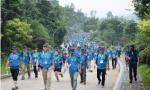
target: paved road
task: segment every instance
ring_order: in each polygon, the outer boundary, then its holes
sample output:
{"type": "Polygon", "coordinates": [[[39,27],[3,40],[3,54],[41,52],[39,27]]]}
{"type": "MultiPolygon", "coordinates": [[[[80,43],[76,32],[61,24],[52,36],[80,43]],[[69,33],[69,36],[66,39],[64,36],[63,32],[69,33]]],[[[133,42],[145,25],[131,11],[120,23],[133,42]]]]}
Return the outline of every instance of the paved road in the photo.
{"type": "MultiPolygon", "coordinates": [[[[77,90],[112,90],[114,85],[115,85],[115,82],[118,76],[119,70],[119,64],[117,68],[118,69],[112,70],[111,68],[108,72],[107,70],[106,81],[106,83],[105,88],[101,88],[101,86],[98,86],[97,83],[98,82],[96,76],[96,69],[94,69],[94,72],[90,73],[92,72],[87,72],[87,85],[84,85],[79,83],[80,81],[80,77],[78,74],[78,81],[77,90]]],[[[43,82],[41,74],[41,71],[39,74],[39,78],[37,79],[34,78],[34,74],[32,72],[32,78],[30,79],[25,79],[24,81],[20,80],[21,76],[19,76],[18,81],[19,90],[43,90],[43,82]]],[[[52,73],[52,85],[51,90],[71,90],[70,80],[68,70],[64,75],[64,77],[60,79],[60,82],[56,82],[56,78],[54,77],[54,73],[52,73]]],[[[8,79],[2,79],[1,82],[1,87],[2,89],[0,90],[11,90],[12,83],[12,79],[10,78],[6,78],[8,79]]],[[[111,64],[110,65],[111,67],[111,64]]]]}
{"type": "Polygon", "coordinates": [[[121,83],[122,83],[121,86],[121,90],[144,90],[144,87],[139,74],[137,76],[137,81],[134,81],[134,79],[132,84],[129,83],[129,70],[128,72],[129,68],[127,66],[126,68],[125,61],[123,66],[124,68],[123,74],[124,72],[123,77],[123,79],[121,83]]]}

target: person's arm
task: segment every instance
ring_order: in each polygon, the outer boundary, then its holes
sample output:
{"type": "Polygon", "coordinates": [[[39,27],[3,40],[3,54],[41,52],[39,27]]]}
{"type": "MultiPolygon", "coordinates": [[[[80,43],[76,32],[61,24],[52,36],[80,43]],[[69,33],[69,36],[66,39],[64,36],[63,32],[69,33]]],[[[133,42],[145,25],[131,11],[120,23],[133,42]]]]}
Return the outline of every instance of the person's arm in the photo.
{"type": "Polygon", "coordinates": [[[5,67],[7,70],[10,64],[9,59],[10,61],[10,55],[9,55],[6,63],[6,67],[5,67]]]}
{"type": "Polygon", "coordinates": [[[81,65],[79,57],[77,60],[79,73],[81,73],[81,65]]]}
{"type": "Polygon", "coordinates": [[[108,55],[106,55],[107,65],[107,70],[111,69],[109,67],[109,60],[108,55]]]}
{"type": "Polygon", "coordinates": [[[98,54],[96,57],[95,63],[97,66],[98,62],[97,64],[98,60],[98,54]]]}
{"type": "Polygon", "coordinates": [[[29,58],[29,63],[32,64],[32,56],[30,52],[29,51],[29,56],[30,60],[29,58]]]}
{"type": "Polygon", "coordinates": [[[64,70],[63,73],[65,73],[66,72],[69,65],[68,66],[69,60],[68,61],[69,58],[67,56],[66,61],[66,62],[64,66],[64,70]]]}
{"type": "Polygon", "coordinates": [[[39,51],[38,56],[38,63],[37,61],[38,66],[38,70],[40,73],[41,65],[40,67],[41,62],[40,64],[41,60],[40,62],[41,58],[41,55],[39,51]]]}
{"type": "Polygon", "coordinates": [[[52,69],[55,69],[54,64],[54,58],[51,56],[52,65],[52,69]]]}

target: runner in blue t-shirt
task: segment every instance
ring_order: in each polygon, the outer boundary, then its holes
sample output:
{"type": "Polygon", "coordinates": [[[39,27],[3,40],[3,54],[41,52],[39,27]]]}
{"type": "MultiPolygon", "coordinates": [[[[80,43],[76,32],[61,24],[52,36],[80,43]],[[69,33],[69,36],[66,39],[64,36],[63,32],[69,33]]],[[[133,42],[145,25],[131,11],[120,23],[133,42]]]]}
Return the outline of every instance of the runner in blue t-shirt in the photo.
{"type": "Polygon", "coordinates": [[[44,90],[50,90],[51,81],[51,77],[52,69],[54,68],[54,64],[53,57],[51,51],[50,49],[49,51],[49,47],[48,43],[47,43],[43,45],[43,49],[41,53],[39,55],[39,62],[42,72],[43,79],[44,83],[44,88],[45,86],[44,90]]]}
{"type": "Polygon", "coordinates": [[[88,66],[88,63],[86,49],[84,47],[81,51],[81,57],[79,63],[80,61],[80,75],[81,79],[80,83],[84,83],[85,86],[86,82],[86,70],[88,66]]]}
{"type": "Polygon", "coordinates": [[[89,48],[87,52],[87,56],[89,69],[89,72],[93,72],[93,71],[92,68],[93,70],[92,65],[92,61],[94,57],[94,53],[93,53],[92,49],[89,48]]]}
{"type": "Polygon", "coordinates": [[[79,61],[77,60],[79,60],[77,56],[74,55],[74,49],[70,49],[69,53],[71,54],[67,57],[67,65],[69,68],[69,72],[71,80],[71,84],[72,90],[76,90],[77,84],[77,80],[79,68],[79,61]]]}
{"type": "Polygon", "coordinates": [[[54,70],[57,81],[59,82],[59,78],[58,75],[62,75],[60,76],[63,77],[63,74],[61,72],[63,61],[61,56],[58,51],[55,51],[54,58],[53,56],[54,64],[54,68],[55,66],[54,70]]]}
{"type": "Polygon", "coordinates": [[[38,48],[35,48],[34,52],[32,54],[32,59],[33,69],[35,76],[35,78],[38,78],[38,73],[39,61],[39,57],[38,48]]]}
{"type": "Polygon", "coordinates": [[[106,69],[107,63],[109,66],[108,62],[109,64],[108,59],[108,57],[106,53],[105,55],[104,48],[105,47],[101,47],[99,52],[96,57],[97,73],[98,84],[100,84],[100,82],[103,88],[105,84],[105,81],[106,69]],[[102,73],[102,83],[101,82],[101,78],[100,77],[102,73]]]}
{"type": "Polygon", "coordinates": [[[121,48],[120,46],[117,48],[117,52],[119,58],[121,54],[121,48]]]}
{"type": "Polygon", "coordinates": [[[19,72],[20,59],[20,55],[17,50],[16,46],[13,46],[12,49],[12,53],[9,54],[7,63],[6,68],[9,66],[10,68],[11,75],[13,79],[13,85],[12,90],[18,89],[17,83],[18,77],[17,79],[19,72]]]}
{"type": "Polygon", "coordinates": [[[117,65],[117,51],[114,46],[113,48],[112,46],[112,56],[111,54],[112,58],[112,65],[113,69],[115,69],[117,65]]]}
{"type": "Polygon", "coordinates": [[[22,66],[22,78],[20,79],[24,80],[25,78],[25,74],[27,68],[28,78],[29,80],[31,75],[30,74],[30,66],[32,57],[30,52],[29,51],[27,46],[24,46],[24,49],[21,55],[22,59],[22,63],[23,61],[22,66]]]}

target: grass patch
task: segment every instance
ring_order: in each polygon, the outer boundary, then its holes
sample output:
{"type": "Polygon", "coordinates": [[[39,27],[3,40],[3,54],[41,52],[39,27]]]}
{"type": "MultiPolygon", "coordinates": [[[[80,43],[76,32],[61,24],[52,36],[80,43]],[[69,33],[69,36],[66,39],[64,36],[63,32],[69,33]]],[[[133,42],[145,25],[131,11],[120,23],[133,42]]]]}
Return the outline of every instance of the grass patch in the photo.
{"type": "Polygon", "coordinates": [[[144,85],[145,90],[150,90],[150,66],[146,65],[147,64],[143,64],[138,66],[138,70],[141,76],[142,80],[142,81],[144,85]]]}
{"type": "Polygon", "coordinates": [[[10,73],[10,71],[7,67],[7,70],[5,64],[0,64],[0,69],[1,75],[8,74],[10,73]]]}

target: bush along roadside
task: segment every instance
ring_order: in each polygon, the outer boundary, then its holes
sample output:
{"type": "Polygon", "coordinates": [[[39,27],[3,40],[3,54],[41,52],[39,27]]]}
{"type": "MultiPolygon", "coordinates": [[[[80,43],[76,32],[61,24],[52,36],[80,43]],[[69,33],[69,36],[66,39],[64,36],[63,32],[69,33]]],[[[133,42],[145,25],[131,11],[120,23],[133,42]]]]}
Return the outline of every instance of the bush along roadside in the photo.
{"type": "Polygon", "coordinates": [[[142,80],[142,81],[144,85],[145,90],[150,90],[150,66],[145,64],[142,64],[138,66],[138,72],[140,73],[142,80]]]}

